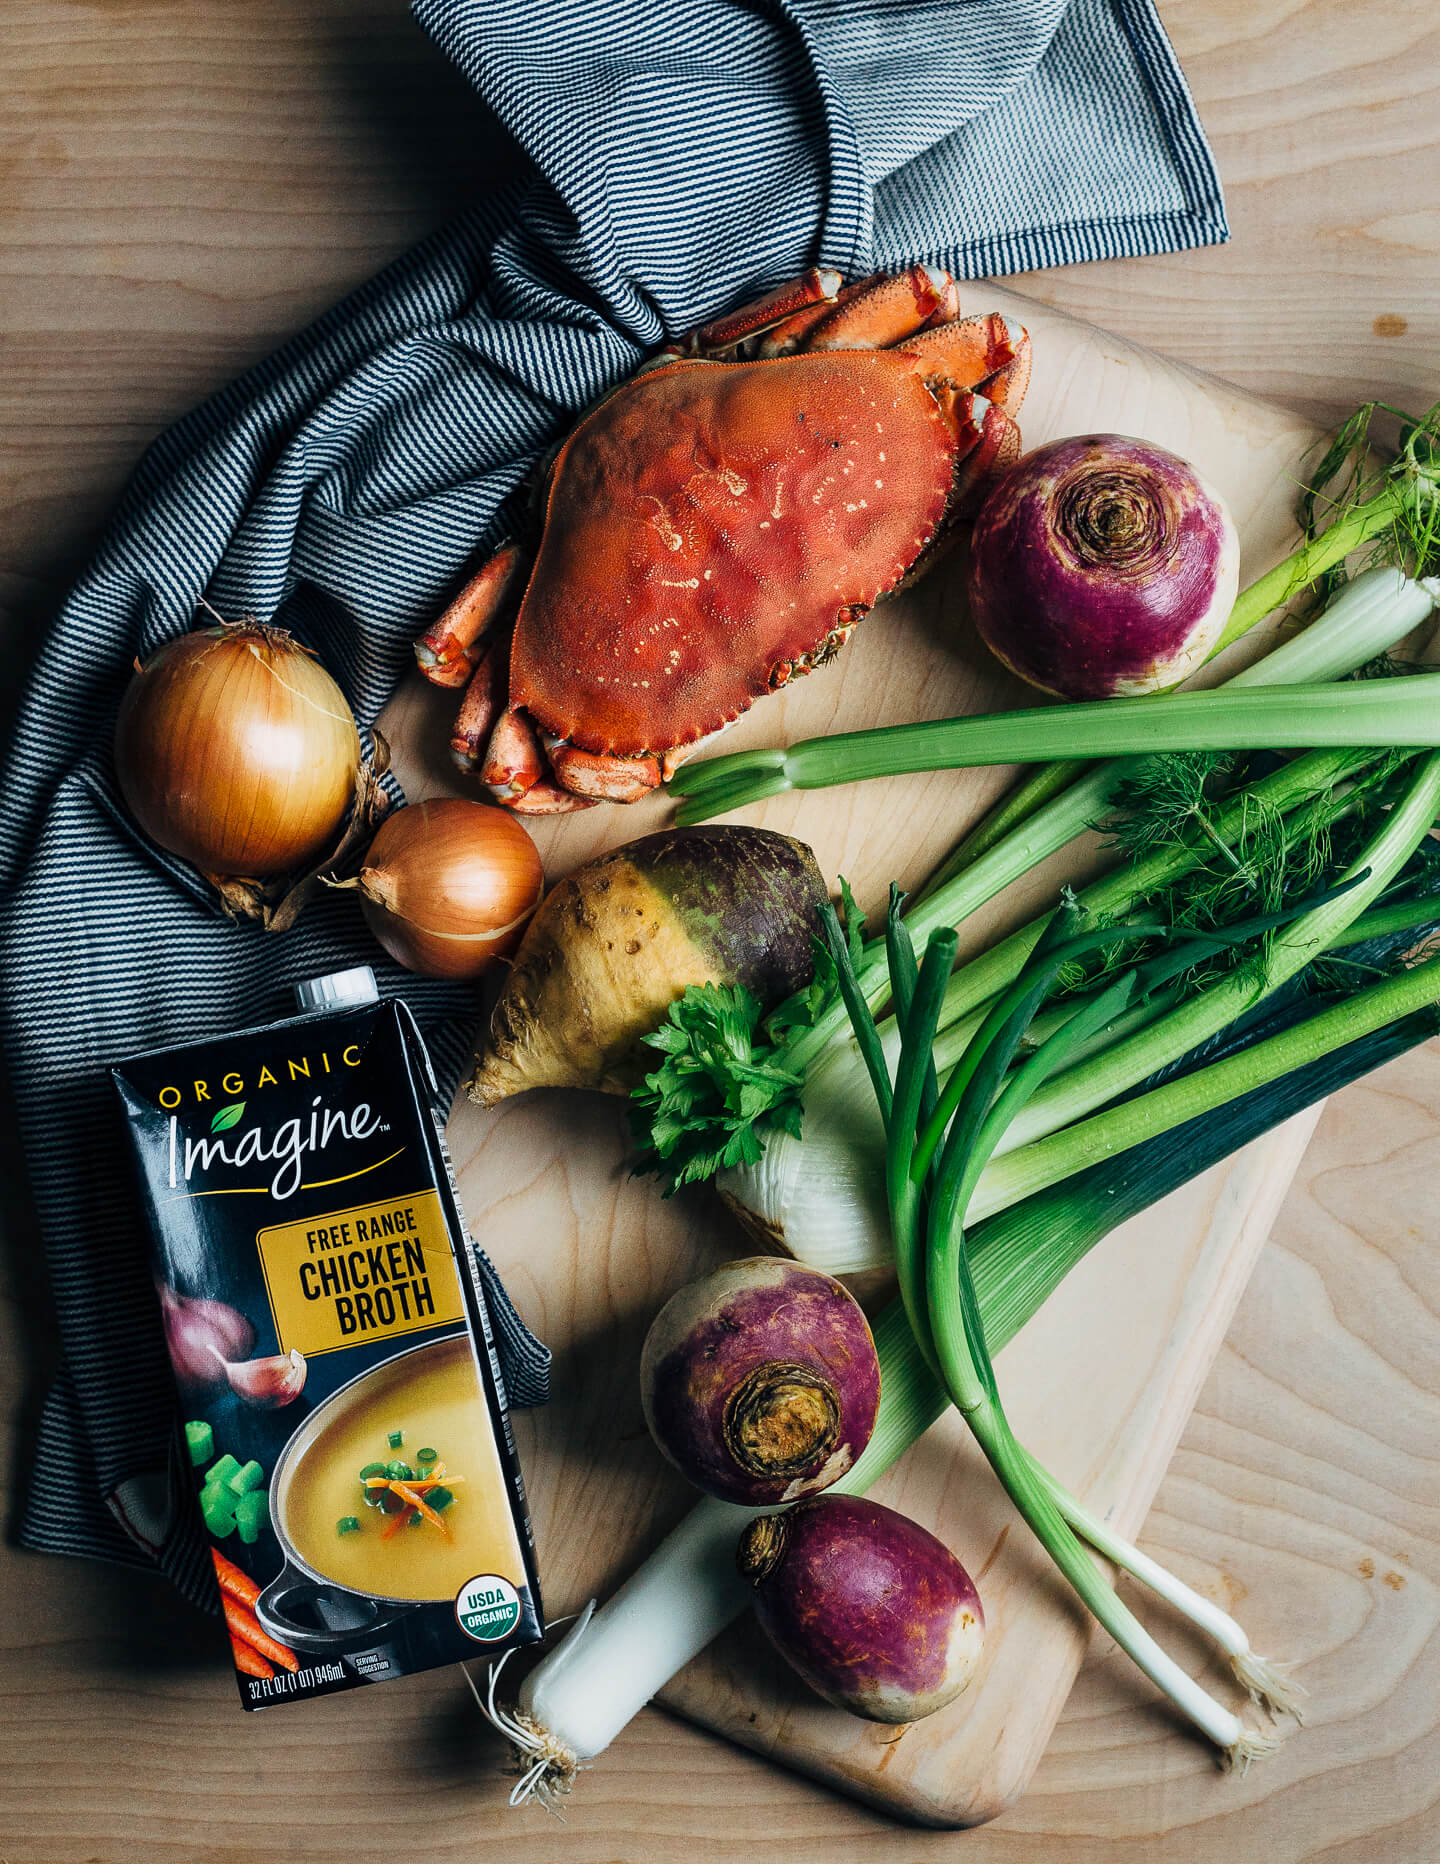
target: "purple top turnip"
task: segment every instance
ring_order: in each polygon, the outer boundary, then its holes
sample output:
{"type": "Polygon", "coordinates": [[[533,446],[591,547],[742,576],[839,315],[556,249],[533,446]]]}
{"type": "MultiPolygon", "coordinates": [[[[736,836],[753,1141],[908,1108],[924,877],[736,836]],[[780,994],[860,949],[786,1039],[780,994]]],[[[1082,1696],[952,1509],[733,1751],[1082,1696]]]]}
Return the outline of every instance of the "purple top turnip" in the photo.
{"type": "Polygon", "coordinates": [[[754,1610],[769,1640],[808,1684],[829,1702],[867,1719],[891,1724],[915,1721],[942,1708],[965,1688],[975,1673],[984,1636],[984,1616],[977,1590],[961,1562],[932,1534],[902,1514],[863,1498],[844,1495],[819,1497],[780,1514],[757,1518],[742,1535],[737,1554],[738,1571],[754,1586],[754,1610]]]}
{"type": "Polygon", "coordinates": [[[977,516],[972,537],[969,589],[972,616],[981,639],[1012,672],[1039,689],[1076,700],[1143,695],[1178,683],[1193,673],[1216,646],[1232,608],[1238,585],[1239,548],[1236,530],[1222,498],[1179,456],[1142,440],[1103,433],[1055,441],[1031,452],[997,480],[977,516]]]}
{"type": "Polygon", "coordinates": [[[680,1290],[655,1317],[642,1352],[641,1381],[646,1420],[660,1450],[699,1488],[724,1500],[757,1507],[792,1501],[826,1488],[854,1465],[873,1431],[880,1393],[880,1369],[873,1338],[859,1304],[837,1280],[798,1263],[760,1256],[732,1263],[680,1290]]]}

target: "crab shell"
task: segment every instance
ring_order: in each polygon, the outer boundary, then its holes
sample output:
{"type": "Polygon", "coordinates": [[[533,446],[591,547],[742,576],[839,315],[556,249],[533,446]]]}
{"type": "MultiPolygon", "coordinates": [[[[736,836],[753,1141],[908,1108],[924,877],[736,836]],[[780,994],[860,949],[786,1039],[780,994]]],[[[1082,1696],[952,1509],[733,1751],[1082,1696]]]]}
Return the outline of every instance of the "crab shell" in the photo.
{"type": "Polygon", "coordinates": [[[541,546],[518,614],[510,659],[510,704],[524,708],[547,736],[595,753],[635,757],[690,745],[734,720],[761,696],[831,652],[877,599],[898,584],[935,536],[951,496],[957,456],[956,431],[925,381],[920,358],[897,351],[855,349],[738,362],[678,361],[644,372],[603,402],[569,437],[552,468],[541,546]]]}
{"type": "Polygon", "coordinates": [[[877,599],[927,569],[992,476],[1019,457],[1021,435],[1010,414],[1023,400],[1030,370],[1029,335],[996,311],[962,318],[957,283],[941,269],[920,265],[851,282],[825,267],[811,270],[671,345],[583,419],[553,459],[535,563],[518,541],[504,542],[414,643],[420,672],[436,686],[465,689],[451,736],[452,756],[502,803],[525,814],[558,814],[602,800],[637,801],[757,698],[831,656],[877,599]]]}

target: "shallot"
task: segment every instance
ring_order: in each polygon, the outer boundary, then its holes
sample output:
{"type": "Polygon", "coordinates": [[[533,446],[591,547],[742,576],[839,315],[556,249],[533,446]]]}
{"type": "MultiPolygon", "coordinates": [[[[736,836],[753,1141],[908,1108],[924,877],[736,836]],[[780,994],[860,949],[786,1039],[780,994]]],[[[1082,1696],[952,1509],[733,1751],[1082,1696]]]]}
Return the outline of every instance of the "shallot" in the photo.
{"type": "Polygon", "coordinates": [[[339,884],[358,886],[364,917],[375,937],[396,962],[422,976],[457,979],[477,977],[514,950],[543,893],[543,871],[539,855],[525,828],[510,813],[472,800],[443,798],[403,807],[388,817],[375,835],[356,881],[339,884]]]}

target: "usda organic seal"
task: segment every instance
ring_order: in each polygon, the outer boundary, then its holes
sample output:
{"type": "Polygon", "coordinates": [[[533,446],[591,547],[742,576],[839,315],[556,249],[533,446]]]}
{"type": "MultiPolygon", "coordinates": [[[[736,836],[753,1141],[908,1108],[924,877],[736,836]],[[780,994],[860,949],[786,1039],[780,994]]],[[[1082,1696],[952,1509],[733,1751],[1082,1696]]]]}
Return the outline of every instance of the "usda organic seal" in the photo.
{"type": "Polygon", "coordinates": [[[504,1638],[517,1626],[521,1615],[521,1603],[516,1588],[504,1577],[488,1574],[468,1579],[457,1593],[455,1607],[457,1620],[463,1632],[477,1642],[494,1642],[504,1638]]]}

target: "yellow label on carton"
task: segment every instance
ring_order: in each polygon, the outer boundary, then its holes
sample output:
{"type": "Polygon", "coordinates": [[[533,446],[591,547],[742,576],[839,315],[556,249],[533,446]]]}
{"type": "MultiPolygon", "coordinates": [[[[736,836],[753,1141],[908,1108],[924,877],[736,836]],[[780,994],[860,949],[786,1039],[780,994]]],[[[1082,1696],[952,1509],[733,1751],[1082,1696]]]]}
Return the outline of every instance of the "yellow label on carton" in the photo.
{"type": "Polygon", "coordinates": [[[438,1194],[429,1190],[259,1230],[257,1244],[281,1352],[298,1349],[307,1357],[463,1320],[464,1311],[449,1234],[438,1194]]]}

